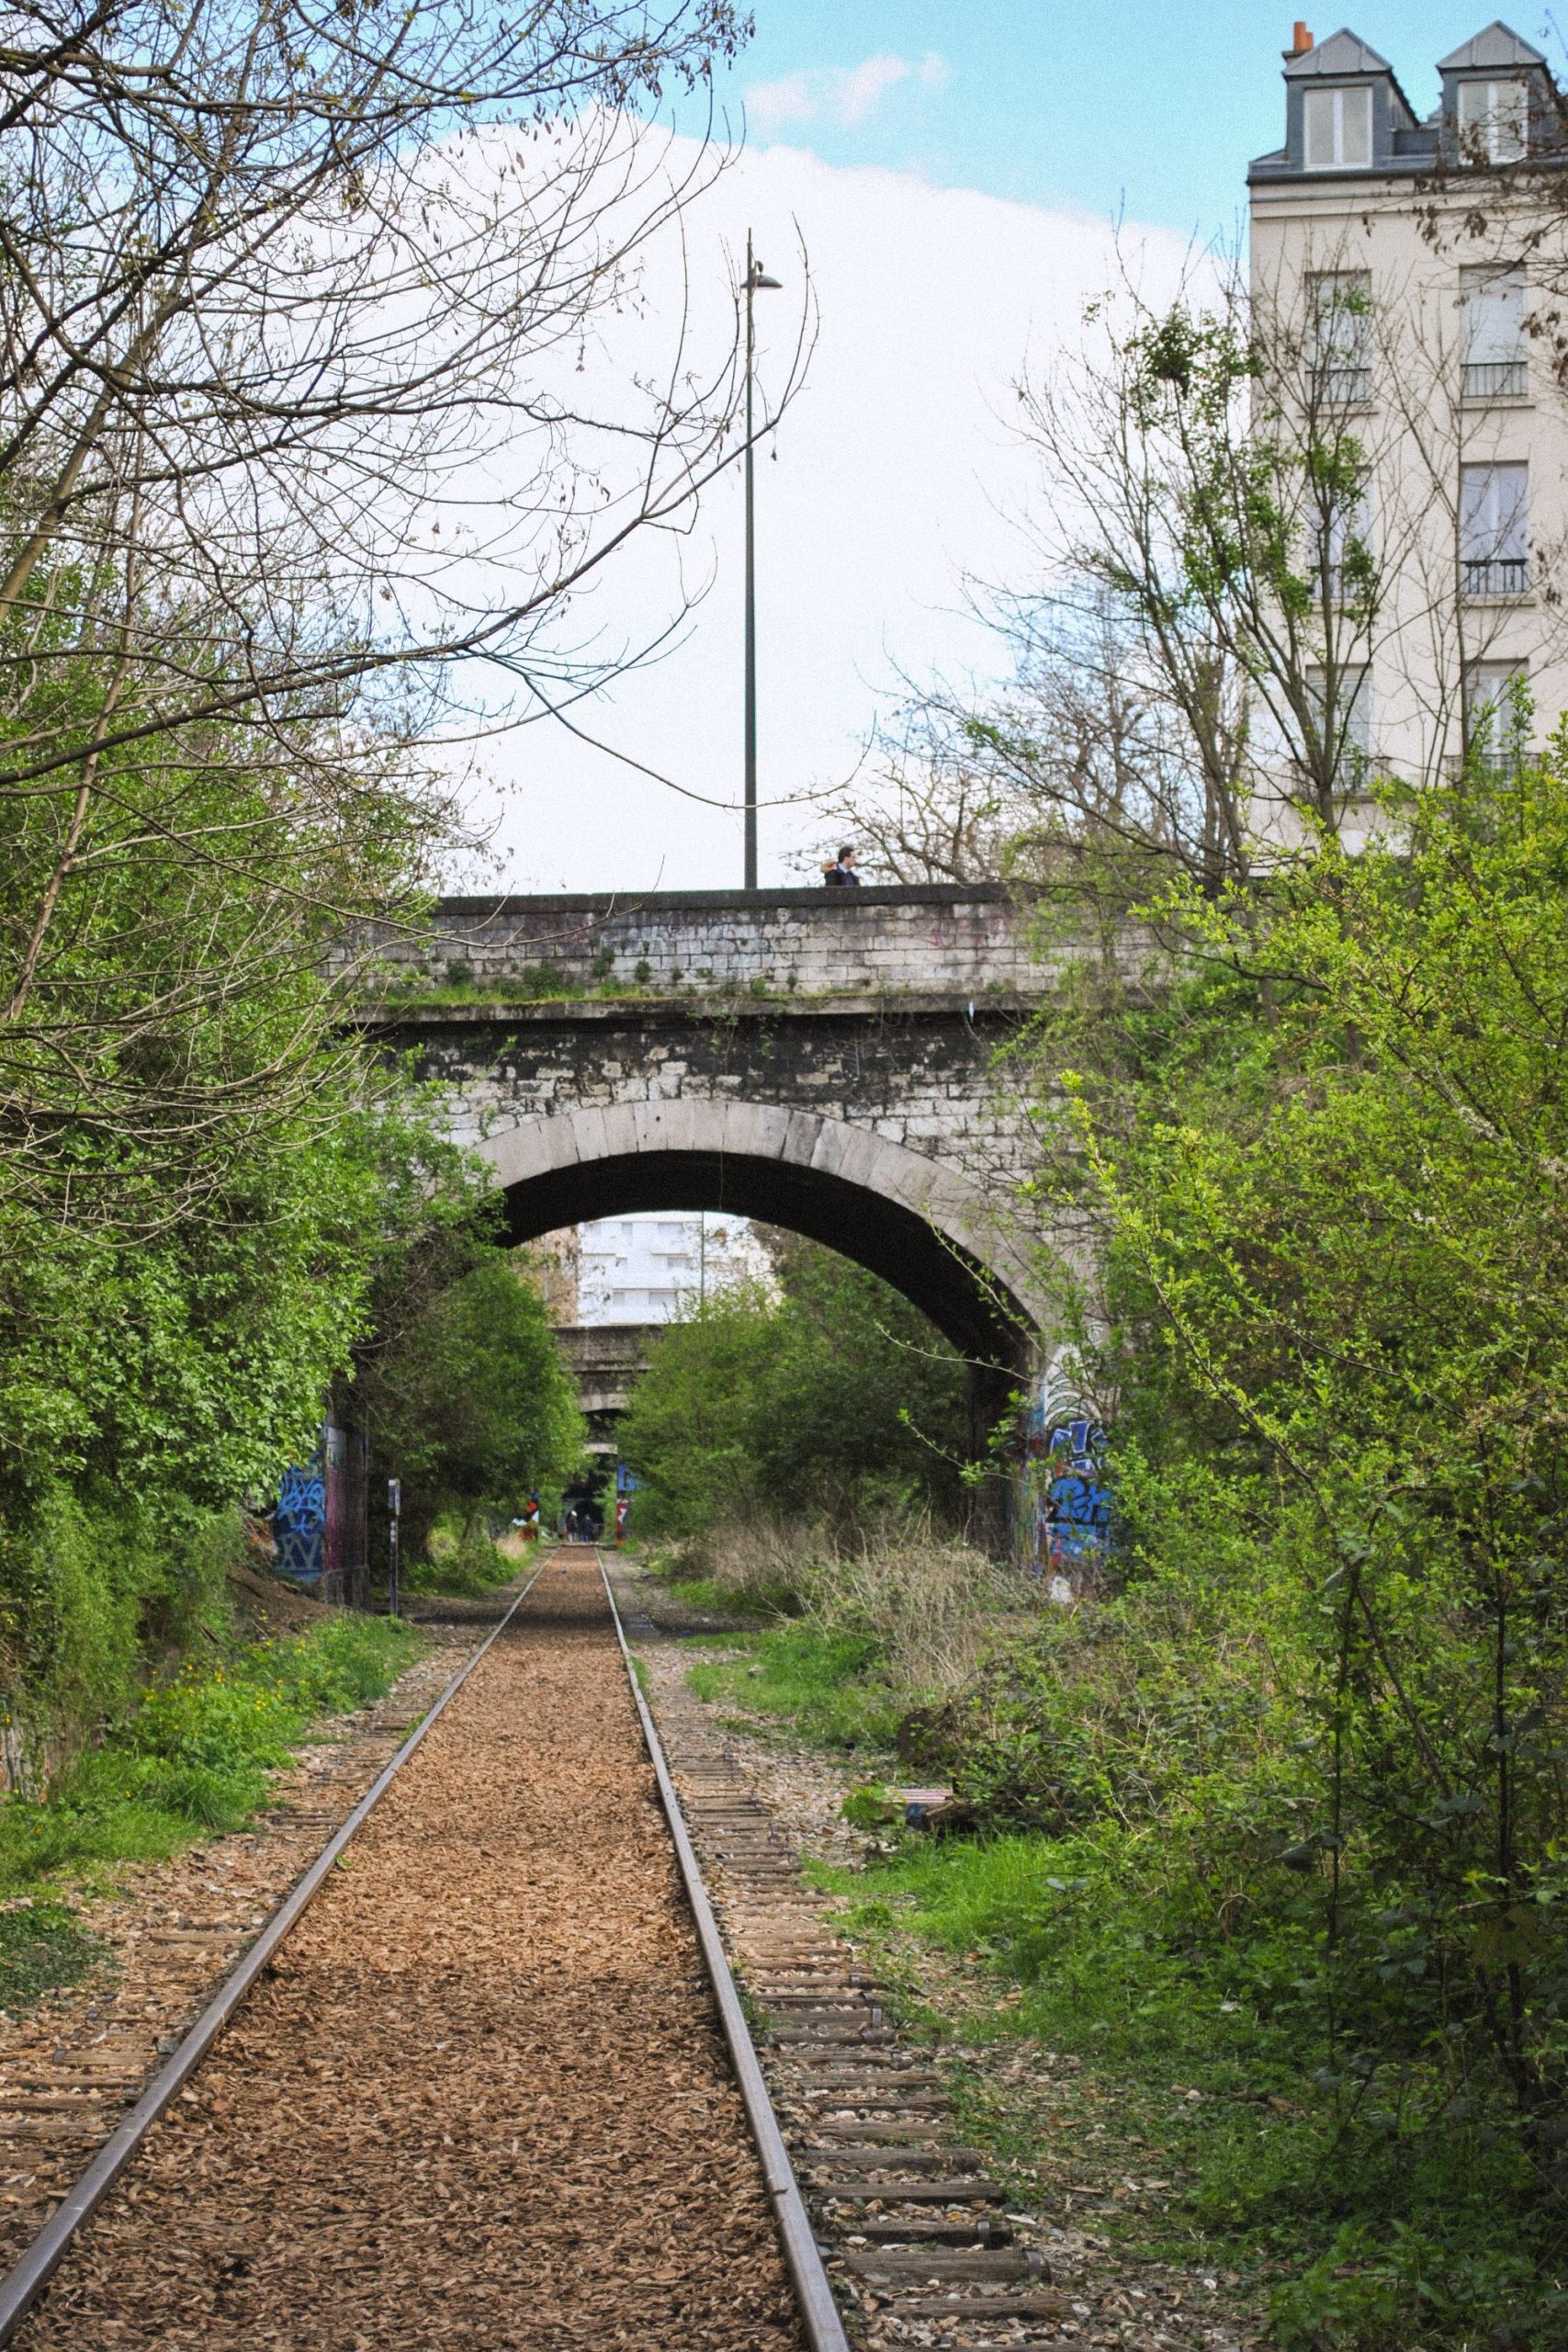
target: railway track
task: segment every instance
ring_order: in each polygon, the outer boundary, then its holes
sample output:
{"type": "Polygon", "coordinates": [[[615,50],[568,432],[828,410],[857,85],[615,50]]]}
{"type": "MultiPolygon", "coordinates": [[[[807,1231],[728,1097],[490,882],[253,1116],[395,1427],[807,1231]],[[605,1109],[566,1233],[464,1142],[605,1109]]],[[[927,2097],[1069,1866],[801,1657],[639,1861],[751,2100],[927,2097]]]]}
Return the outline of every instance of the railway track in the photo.
{"type": "Polygon", "coordinates": [[[668,1827],[659,1815],[607,1589],[592,1553],[552,1557],[245,1952],[221,1993],[107,2138],[0,2289],[0,2340],[34,2352],[85,2352],[196,2344],[221,2352],[265,2346],[335,2352],[618,2346],[634,2352],[841,2352],[848,2348],[672,1797],[668,1827]]]}
{"type": "Polygon", "coordinates": [[[959,2142],[942,2080],[926,2054],[902,2042],[885,2015],[875,1985],[827,1926],[801,1874],[798,1857],[750,1783],[734,1745],[697,1708],[664,1692],[658,1724],[681,1806],[699,1852],[733,1969],[753,2016],[770,2092],[826,2265],[836,2282],[856,2342],[869,2346],[938,2346],[958,2352],[1040,2352],[1066,2344],[1060,2323],[1077,2333],[1068,2299],[1053,2281],[1049,2261],[1009,2215],[1009,2193],[987,2171],[984,2154],[959,2142]]]}
{"type": "Polygon", "coordinates": [[[11,2026],[0,2070],[0,2278],[14,2264],[208,2006],[215,1988],[406,1740],[409,1725],[437,1700],[475,1645],[442,1632],[434,1649],[400,1678],[395,1690],[345,1728],[341,1719],[321,1741],[306,1746],[293,1768],[278,1775],[265,1813],[251,1830],[202,1841],[186,1853],[158,1905],[132,1897],[99,1906],[96,1923],[110,1962],[66,2024],[50,2007],[11,2026]]]}
{"type": "Polygon", "coordinates": [[[95,2352],[198,2343],[218,2352],[265,2346],[335,2352],[626,2346],[629,2352],[833,2352],[917,2345],[984,2352],[1061,2346],[1066,2302],[977,2150],[960,2144],[940,2076],[888,2024],[874,1984],[827,1927],[772,1815],[701,1711],[662,1702],[657,1724],[641,1695],[609,1574],[585,1549],[547,1560],[254,1939],[214,2001],[118,2123],[110,2102],[134,2087],[135,2066],[109,2045],[20,2120],[61,2115],[103,2141],[0,2290],[0,2340],[30,2352],[95,2352]]]}

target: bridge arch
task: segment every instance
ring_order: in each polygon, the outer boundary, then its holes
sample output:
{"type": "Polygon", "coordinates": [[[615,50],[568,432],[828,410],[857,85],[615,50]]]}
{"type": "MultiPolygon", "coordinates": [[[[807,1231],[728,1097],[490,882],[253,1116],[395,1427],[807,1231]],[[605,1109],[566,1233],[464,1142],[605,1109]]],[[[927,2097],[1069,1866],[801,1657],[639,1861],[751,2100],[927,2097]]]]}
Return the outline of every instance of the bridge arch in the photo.
{"type": "Polygon", "coordinates": [[[836,1249],[889,1282],[924,1313],[976,1368],[987,1401],[1027,1364],[1030,1335],[1047,1317],[1029,1257],[1002,1232],[992,1199],[974,1180],[871,1128],[811,1110],[688,1096],[599,1107],[560,1108],[548,1115],[492,1126],[479,1145],[505,1194],[510,1237],[519,1243],[566,1225],[659,1208],[719,1210],[778,1224],[836,1249]]]}

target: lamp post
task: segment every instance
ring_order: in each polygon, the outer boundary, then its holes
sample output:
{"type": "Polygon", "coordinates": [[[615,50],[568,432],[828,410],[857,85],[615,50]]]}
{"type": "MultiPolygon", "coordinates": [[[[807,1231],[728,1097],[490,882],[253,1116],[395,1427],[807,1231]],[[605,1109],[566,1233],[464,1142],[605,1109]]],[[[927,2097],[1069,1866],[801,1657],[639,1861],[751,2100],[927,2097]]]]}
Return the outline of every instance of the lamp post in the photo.
{"type": "Polygon", "coordinates": [[[400,1479],[388,1478],[389,1538],[389,1613],[394,1617],[400,1614],[400,1479]]]}
{"type": "Polygon", "coordinates": [[[754,295],[757,290],[779,290],[781,282],[768,275],[753,253],[751,234],[748,232],[746,275],[745,439],[744,747],[744,887],[749,890],[758,888],[756,681],[754,537],[754,453],[753,449],[754,295]]]}

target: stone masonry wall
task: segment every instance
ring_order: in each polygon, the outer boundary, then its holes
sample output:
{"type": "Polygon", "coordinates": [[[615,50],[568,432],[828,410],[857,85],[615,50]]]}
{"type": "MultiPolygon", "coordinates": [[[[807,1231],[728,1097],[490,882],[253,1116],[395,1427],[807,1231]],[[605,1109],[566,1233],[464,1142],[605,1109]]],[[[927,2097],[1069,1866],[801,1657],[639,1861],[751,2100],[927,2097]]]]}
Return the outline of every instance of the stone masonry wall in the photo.
{"type": "Polygon", "coordinates": [[[446,899],[418,936],[369,925],[354,944],[354,955],[398,983],[470,981],[486,989],[513,978],[544,993],[541,984],[595,989],[618,982],[659,994],[716,991],[847,996],[910,991],[976,998],[1041,993],[1047,976],[1029,956],[1025,924],[1010,894],[998,886],[837,889],[823,888],[607,897],[446,899]]]}
{"type": "Polygon", "coordinates": [[[393,1021],[389,1035],[400,1048],[415,1047],[422,1075],[444,1084],[453,1134],[471,1142],[496,1125],[629,1102],[672,1103],[690,1099],[761,1102],[805,1109],[843,1119],[986,1182],[1017,1177],[1028,1158],[1021,1124],[999,1102],[994,1056],[1014,1026],[1001,1009],[991,1007],[839,1017],[799,1004],[773,1011],[747,1002],[731,1014],[710,1015],[704,1009],[598,1001],[488,1008],[482,1012],[413,1012],[393,1021]]]}

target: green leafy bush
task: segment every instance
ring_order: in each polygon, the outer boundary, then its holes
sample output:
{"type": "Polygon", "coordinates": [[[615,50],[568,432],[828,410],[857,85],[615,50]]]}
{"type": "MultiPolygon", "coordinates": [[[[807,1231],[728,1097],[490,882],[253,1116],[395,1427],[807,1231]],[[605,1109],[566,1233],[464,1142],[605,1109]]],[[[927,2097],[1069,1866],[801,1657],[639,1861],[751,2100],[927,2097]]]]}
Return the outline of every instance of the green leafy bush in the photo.
{"type": "Polygon", "coordinates": [[[961,1360],[921,1315],[888,1285],[835,1253],[803,1242],[781,1253],[779,1291],[738,1288],[712,1295],[691,1318],[659,1332],[620,1430],[622,1452],[645,1483],[632,1508],[637,1534],[699,1538],[726,1520],[796,1516],[845,1530],[910,1505],[952,1517],[961,1509],[968,1437],[965,1369],[961,1360]]]}
{"type": "Polygon", "coordinates": [[[480,1599],[517,1576],[525,1564],[505,1556],[489,1538],[466,1527],[455,1532],[438,1528],[431,1535],[424,1556],[412,1559],[402,1582],[409,1592],[480,1599]]]}
{"type": "Polygon", "coordinates": [[[526,1263],[509,1250],[487,1247],[466,1271],[434,1292],[367,1363],[359,1393],[372,1432],[371,1492],[379,1498],[390,1476],[402,1481],[403,1538],[409,1568],[423,1557],[438,1521],[451,1515],[463,1523],[485,1510],[510,1514],[533,1488],[555,1488],[578,1467],[586,1433],[575,1390],[526,1263]]]}

